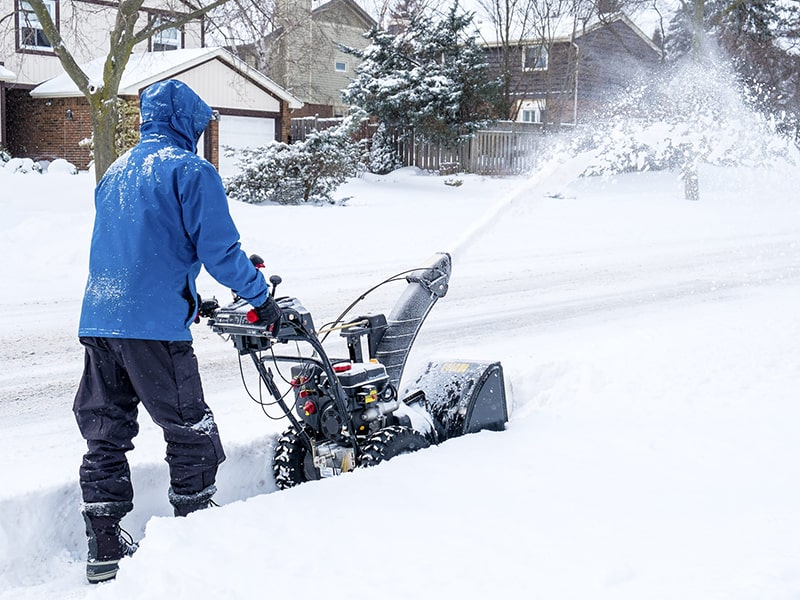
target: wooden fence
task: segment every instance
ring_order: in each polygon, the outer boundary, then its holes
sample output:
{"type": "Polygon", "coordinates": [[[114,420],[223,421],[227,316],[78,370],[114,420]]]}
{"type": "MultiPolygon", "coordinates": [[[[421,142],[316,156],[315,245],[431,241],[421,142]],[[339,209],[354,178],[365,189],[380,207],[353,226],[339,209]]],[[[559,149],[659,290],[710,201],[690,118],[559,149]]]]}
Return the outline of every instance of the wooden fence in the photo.
{"type": "Polygon", "coordinates": [[[547,138],[540,132],[524,132],[492,129],[479,131],[471,138],[454,149],[445,149],[439,146],[427,143],[416,142],[413,138],[405,142],[398,142],[398,152],[404,166],[416,166],[423,169],[447,174],[461,172],[495,176],[524,174],[532,169],[541,155],[543,146],[547,138]]]}
{"type": "MultiPolygon", "coordinates": [[[[539,125],[501,122],[489,129],[479,131],[472,137],[455,148],[447,148],[416,140],[413,134],[395,142],[398,154],[404,166],[415,166],[425,170],[447,174],[459,172],[495,176],[524,174],[530,171],[536,164],[548,139],[539,125]]],[[[321,119],[313,117],[292,120],[292,139],[298,141],[304,139],[306,134],[312,131],[337,125],[342,119],[321,119]]]]}
{"type": "Polygon", "coordinates": [[[291,118],[291,129],[290,133],[292,141],[303,141],[309,133],[316,131],[320,131],[328,128],[337,126],[342,123],[343,118],[339,117],[322,118],[314,116],[291,118]]]}

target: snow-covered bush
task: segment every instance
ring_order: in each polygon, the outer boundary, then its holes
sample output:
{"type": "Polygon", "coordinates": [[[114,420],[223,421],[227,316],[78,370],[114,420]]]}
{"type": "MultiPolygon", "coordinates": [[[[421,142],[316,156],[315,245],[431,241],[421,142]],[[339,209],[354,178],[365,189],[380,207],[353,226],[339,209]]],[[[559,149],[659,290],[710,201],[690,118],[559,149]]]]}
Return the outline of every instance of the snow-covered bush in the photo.
{"type": "Polygon", "coordinates": [[[383,175],[402,167],[402,162],[397,153],[395,144],[389,131],[386,125],[381,123],[372,137],[369,156],[369,163],[368,170],[373,173],[383,175]]]}
{"type": "Polygon", "coordinates": [[[64,159],[56,159],[52,161],[43,160],[35,161],[29,158],[12,158],[8,152],[0,148],[0,168],[4,174],[28,174],[61,173],[76,174],[79,172],[76,166],[64,159]]]}
{"type": "Polygon", "coordinates": [[[41,166],[29,158],[12,158],[5,163],[6,172],[18,174],[41,173],[41,166]]]}
{"type": "Polygon", "coordinates": [[[47,173],[62,174],[67,174],[74,175],[78,173],[78,168],[73,164],[64,159],[56,159],[49,164],[47,168],[47,173]]]}
{"type": "Polygon", "coordinates": [[[309,134],[304,141],[288,144],[276,142],[260,148],[239,150],[234,153],[238,158],[237,162],[240,172],[225,181],[227,194],[232,198],[249,203],[258,203],[270,201],[282,204],[299,204],[305,202],[332,202],[332,194],[348,177],[355,176],[363,169],[364,144],[353,139],[352,132],[358,120],[352,116],[338,126],[309,134]]]}

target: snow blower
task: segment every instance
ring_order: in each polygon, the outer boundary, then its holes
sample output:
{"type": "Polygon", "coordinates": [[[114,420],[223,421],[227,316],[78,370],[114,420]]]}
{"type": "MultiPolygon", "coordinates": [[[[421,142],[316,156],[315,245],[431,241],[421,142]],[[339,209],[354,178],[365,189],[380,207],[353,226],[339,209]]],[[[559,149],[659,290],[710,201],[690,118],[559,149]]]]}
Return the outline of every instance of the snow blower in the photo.
{"type": "MultiPolygon", "coordinates": [[[[502,366],[499,362],[449,361],[430,362],[400,391],[401,380],[409,353],[422,324],[434,304],[447,293],[451,270],[451,256],[445,252],[435,255],[426,266],[394,275],[370,289],[349,306],[336,321],[316,331],[311,314],[296,297],[275,297],[283,313],[278,331],[268,331],[268,325],[254,321],[250,306],[241,298],[224,307],[215,306],[205,312],[213,331],[229,337],[241,356],[250,355],[261,382],[290,423],[278,441],[271,466],[279,490],[375,464],[466,434],[486,429],[503,430],[508,419],[502,366]],[[389,315],[369,314],[345,318],[365,296],[384,284],[404,279],[408,283],[389,315]],[[328,335],[336,330],[345,338],[348,357],[331,358],[322,345],[328,335]],[[282,395],[269,364],[273,364],[280,375],[280,364],[289,363],[288,391],[282,395]],[[289,345],[295,352],[278,352],[289,345]]],[[[271,276],[272,296],[281,280],[279,276],[271,276]]],[[[262,262],[254,254],[253,263],[262,262]]]]}

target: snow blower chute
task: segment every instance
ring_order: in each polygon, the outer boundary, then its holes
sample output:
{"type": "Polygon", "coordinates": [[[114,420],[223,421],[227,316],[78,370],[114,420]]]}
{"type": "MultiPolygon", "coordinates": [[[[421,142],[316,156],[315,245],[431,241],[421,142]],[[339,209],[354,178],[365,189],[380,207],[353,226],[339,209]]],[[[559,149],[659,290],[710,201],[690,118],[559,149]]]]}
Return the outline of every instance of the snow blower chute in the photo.
{"type": "MultiPolygon", "coordinates": [[[[337,475],[362,466],[369,466],[461,435],[486,429],[502,430],[508,418],[502,367],[499,362],[448,361],[430,362],[399,392],[407,357],[422,324],[436,301],[447,293],[451,270],[451,255],[444,253],[436,254],[426,266],[393,276],[367,291],[334,322],[317,331],[309,311],[294,297],[275,298],[283,313],[278,332],[269,332],[265,323],[251,323],[247,315],[251,307],[241,299],[225,307],[215,306],[205,312],[213,331],[230,337],[241,356],[250,355],[262,383],[291,424],[277,442],[272,467],[277,487],[285,489],[306,481],[337,475]],[[389,315],[369,314],[345,318],[359,301],[382,284],[403,279],[408,283],[389,315]],[[267,363],[289,363],[292,402],[281,392],[267,363]],[[346,341],[348,357],[331,358],[322,345],[328,335],[336,330],[346,341]],[[296,351],[283,355],[278,349],[291,342],[296,351]],[[311,349],[311,353],[298,350],[303,343],[311,349]]],[[[281,278],[272,276],[272,296],[281,278]]]]}

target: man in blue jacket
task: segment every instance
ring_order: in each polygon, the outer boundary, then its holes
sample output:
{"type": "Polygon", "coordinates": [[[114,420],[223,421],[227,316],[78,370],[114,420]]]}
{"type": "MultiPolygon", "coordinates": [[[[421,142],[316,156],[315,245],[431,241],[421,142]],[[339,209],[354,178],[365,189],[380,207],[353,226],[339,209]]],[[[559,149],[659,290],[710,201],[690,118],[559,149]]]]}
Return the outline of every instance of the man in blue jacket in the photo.
{"type": "Polygon", "coordinates": [[[240,248],[239,234],[231,218],[222,182],[214,167],[196,154],[196,145],[212,116],[212,109],[186,85],[174,79],[153,84],[141,94],[141,142],[112,164],[95,190],[96,214],[90,253],[89,275],[81,312],[79,335],[85,350],[85,367],[74,404],[74,414],[88,448],[79,471],[88,543],[87,577],[92,583],[115,577],[120,559],[136,547],[120,537],[119,520],[132,509],[133,492],[126,452],[133,448],[132,439],[138,433],[137,408],[139,401],[164,432],[171,483],[168,496],[178,517],[208,506],[215,491],[216,468],[225,458],[213,415],[204,400],[190,329],[199,309],[195,281],[202,265],[216,280],[252,304],[263,321],[273,323],[281,316],[262,275],[240,248]]]}

